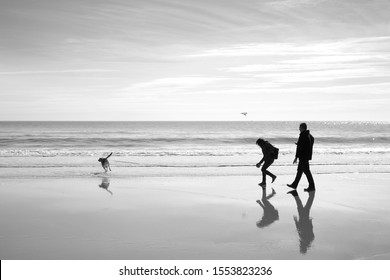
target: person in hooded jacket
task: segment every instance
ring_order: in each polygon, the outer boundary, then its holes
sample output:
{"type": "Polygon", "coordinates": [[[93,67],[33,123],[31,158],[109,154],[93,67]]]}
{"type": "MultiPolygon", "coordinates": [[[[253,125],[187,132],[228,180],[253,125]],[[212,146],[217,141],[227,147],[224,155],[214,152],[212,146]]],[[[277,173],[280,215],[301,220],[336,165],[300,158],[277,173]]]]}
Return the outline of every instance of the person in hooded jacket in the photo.
{"type": "Polygon", "coordinates": [[[315,185],[312,174],[311,174],[309,162],[312,158],[313,148],[314,142],[314,138],[307,129],[307,123],[301,123],[299,127],[300,135],[297,143],[296,152],[295,158],[293,162],[295,164],[299,158],[297,173],[295,179],[292,184],[287,184],[288,187],[295,189],[297,188],[303,173],[305,174],[309,183],[309,187],[303,190],[308,191],[315,191],[315,185]]]}

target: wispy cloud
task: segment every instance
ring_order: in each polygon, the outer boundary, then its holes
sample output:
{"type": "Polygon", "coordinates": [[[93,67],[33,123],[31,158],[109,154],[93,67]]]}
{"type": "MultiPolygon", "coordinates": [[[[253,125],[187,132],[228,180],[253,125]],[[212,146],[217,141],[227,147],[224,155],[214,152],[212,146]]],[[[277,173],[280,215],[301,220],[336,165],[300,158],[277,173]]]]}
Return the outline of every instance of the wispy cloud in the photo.
{"type": "Polygon", "coordinates": [[[277,10],[282,10],[300,8],[303,6],[315,6],[324,2],[330,1],[328,0],[277,0],[275,1],[271,1],[264,4],[266,7],[271,8],[277,10]]]}
{"type": "Polygon", "coordinates": [[[206,57],[216,60],[220,55],[232,60],[236,57],[240,57],[243,61],[250,61],[246,57],[251,56],[250,60],[258,63],[236,65],[228,67],[220,67],[219,70],[228,74],[253,79],[248,83],[259,88],[284,88],[294,83],[304,87],[304,83],[311,87],[316,86],[312,83],[329,81],[327,84],[319,83],[318,87],[335,86],[331,83],[361,84],[366,83],[370,84],[381,83],[385,79],[390,77],[390,37],[382,37],[368,38],[351,38],[347,39],[306,43],[272,44],[263,44],[235,46],[210,50],[193,56],[206,57]]]}
{"type": "Polygon", "coordinates": [[[45,70],[17,71],[10,71],[0,72],[0,75],[38,75],[45,74],[43,75],[50,74],[81,74],[98,73],[102,73],[117,72],[117,70],[105,69],[69,69],[65,70],[45,70]]]}
{"type": "Polygon", "coordinates": [[[158,79],[150,81],[151,82],[138,83],[124,89],[122,89],[127,91],[130,90],[147,89],[164,90],[167,88],[171,90],[188,88],[192,88],[196,87],[203,86],[218,82],[225,81],[227,80],[227,78],[219,77],[211,77],[189,76],[185,76],[183,77],[171,77],[158,79]]]}
{"type": "Polygon", "coordinates": [[[357,38],[337,40],[330,41],[303,43],[264,43],[256,44],[234,45],[214,49],[210,49],[200,53],[188,55],[188,57],[196,58],[200,57],[239,56],[267,56],[271,55],[275,56],[296,55],[344,55],[350,52],[357,54],[363,54],[367,52],[372,52],[377,51],[378,45],[383,48],[384,46],[390,47],[390,37],[368,37],[364,38],[357,38]]]}
{"type": "Polygon", "coordinates": [[[310,56],[292,60],[281,60],[277,62],[269,64],[262,64],[246,65],[222,69],[228,72],[237,73],[247,77],[267,79],[269,87],[271,80],[273,86],[285,86],[286,83],[296,83],[322,81],[327,81],[349,79],[390,77],[390,55],[383,54],[381,55],[360,55],[328,56],[310,56]]]}

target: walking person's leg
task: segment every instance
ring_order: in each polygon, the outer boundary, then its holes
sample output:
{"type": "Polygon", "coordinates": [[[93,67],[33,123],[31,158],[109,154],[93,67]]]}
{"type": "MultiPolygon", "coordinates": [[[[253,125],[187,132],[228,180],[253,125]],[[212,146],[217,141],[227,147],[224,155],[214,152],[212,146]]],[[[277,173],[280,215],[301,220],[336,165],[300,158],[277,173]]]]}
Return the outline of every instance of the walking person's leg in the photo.
{"type": "Polygon", "coordinates": [[[303,163],[300,159],[299,161],[297,171],[296,177],[295,178],[292,184],[287,184],[287,186],[292,187],[290,188],[296,189],[302,176],[303,172],[303,163]]]}
{"type": "Polygon", "coordinates": [[[265,186],[266,184],[266,175],[270,176],[272,179],[272,183],[275,179],[277,177],[266,169],[270,167],[269,166],[275,161],[273,160],[266,160],[263,165],[261,169],[262,173],[262,182],[258,185],[265,186]]]}
{"type": "Polygon", "coordinates": [[[311,173],[310,168],[309,161],[305,161],[303,165],[303,171],[305,174],[307,178],[309,185],[309,187],[305,190],[313,190],[315,189],[315,185],[313,177],[311,173]]]}
{"type": "Polygon", "coordinates": [[[268,161],[265,161],[261,169],[262,175],[262,181],[259,185],[263,187],[267,186],[266,185],[266,180],[267,170],[266,170],[269,166],[270,165],[268,161]]]}

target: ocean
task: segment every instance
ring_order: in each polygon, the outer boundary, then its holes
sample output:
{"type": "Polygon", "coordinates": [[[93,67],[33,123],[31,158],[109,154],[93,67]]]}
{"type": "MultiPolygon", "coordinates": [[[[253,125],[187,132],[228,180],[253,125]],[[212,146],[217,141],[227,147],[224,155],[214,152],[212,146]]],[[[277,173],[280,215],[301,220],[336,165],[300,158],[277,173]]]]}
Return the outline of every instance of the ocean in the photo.
{"type": "MultiPolygon", "coordinates": [[[[259,172],[252,168],[261,158],[261,150],[254,144],[258,138],[263,138],[280,149],[279,159],[275,161],[273,168],[280,167],[282,173],[295,173],[295,168],[291,167],[295,152],[295,144],[299,135],[299,122],[268,122],[245,121],[241,122],[0,122],[0,155],[2,159],[0,166],[0,172],[4,174],[11,169],[62,168],[89,169],[101,172],[97,159],[113,152],[110,161],[114,174],[116,169],[149,168],[152,174],[152,168],[178,168],[185,169],[198,168],[218,174],[222,171],[215,168],[230,168],[235,175],[242,173],[247,176],[248,172],[259,172]]],[[[308,128],[315,139],[312,167],[318,166],[318,172],[326,173],[339,172],[390,172],[390,122],[307,122],[308,128]]],[[[230,172],[222,172],[224,176],[230,172]]]]}

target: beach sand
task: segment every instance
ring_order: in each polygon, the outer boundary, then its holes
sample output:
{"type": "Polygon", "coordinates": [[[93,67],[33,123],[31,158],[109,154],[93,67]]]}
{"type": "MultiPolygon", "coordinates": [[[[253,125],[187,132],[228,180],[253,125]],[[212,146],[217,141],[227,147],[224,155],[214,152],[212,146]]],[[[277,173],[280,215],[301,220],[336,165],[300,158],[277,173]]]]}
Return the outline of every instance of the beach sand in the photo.
{"type": "MultiPolygon", "coordinates": [[[[98,174],[84,178],[3,178],[0,183],[0,258],[4,260],[23,259],[206,259],[390,259],[390,174],[371,174],[351,173],[327,175],[314,174],[317,188],[308,217],[298,213],[296,198],[287,193],[290,189],[285,185],[293,180],[294,175],[280,175],[274,183],[267,186],[267,195],[271,194],[273,188],[276,193],[271,199],[263,199],[262,190],[258,185],[259,176],[227,176],[115,177],[115,173],[109,176],[98,174]],[[266,206],[266,211],[258,204],[257,199],[266,206]],[[300,225],[298,231],[294,216],[300,225]]],[[[304,207],[310,195],[302,190],[307,185],[304,175],[297,192],[304,207]]]]}

